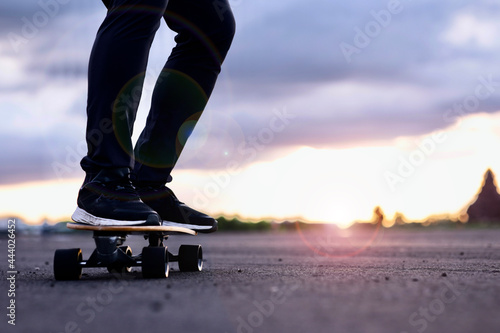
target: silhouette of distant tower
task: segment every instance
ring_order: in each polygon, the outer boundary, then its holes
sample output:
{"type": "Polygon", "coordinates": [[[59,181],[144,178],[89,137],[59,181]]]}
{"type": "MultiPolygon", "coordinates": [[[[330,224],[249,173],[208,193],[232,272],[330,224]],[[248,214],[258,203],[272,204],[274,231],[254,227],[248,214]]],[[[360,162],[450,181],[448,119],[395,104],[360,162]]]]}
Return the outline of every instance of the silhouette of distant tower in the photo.
{"type": "Polygon", "coordinates": [[[483,184],[481,189],[477,196],[475,201],[468,207],[467,212],[469,218],[468,223],[488,223],[493,224],[500,223],[500,195],[497,190],[495,183],[494,175],[490,168],[485,172],[483,184]]]}

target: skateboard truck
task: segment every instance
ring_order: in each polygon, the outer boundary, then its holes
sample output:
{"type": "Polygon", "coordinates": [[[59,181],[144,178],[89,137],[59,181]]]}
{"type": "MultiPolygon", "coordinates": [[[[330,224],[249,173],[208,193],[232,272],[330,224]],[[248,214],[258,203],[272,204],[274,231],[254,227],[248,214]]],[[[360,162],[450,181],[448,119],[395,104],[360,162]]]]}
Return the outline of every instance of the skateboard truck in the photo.
{"type": "Polygon", "coordinates": [[[144,235],[145,240],[149,240],[149,246],[153,247],[154,246],[164,246],[163,244],[163,240],[167,240],[168,239],[168,235],[160,235],[155,233],[152,233],[144,235]]]}
{"type": "Polygon", "coordinates": [[[96,245],[95,249],[87,261],[80,262],[80,266],[85,267],[107,267],[109,272],[120,273],[130,272],[132,266],[137,266],[138,262],[133,258],[131,248],[127,246],[120,246],[126,241],[126,235],[107,235],[97,231],[94,231],[94,240],[96,245]]]}

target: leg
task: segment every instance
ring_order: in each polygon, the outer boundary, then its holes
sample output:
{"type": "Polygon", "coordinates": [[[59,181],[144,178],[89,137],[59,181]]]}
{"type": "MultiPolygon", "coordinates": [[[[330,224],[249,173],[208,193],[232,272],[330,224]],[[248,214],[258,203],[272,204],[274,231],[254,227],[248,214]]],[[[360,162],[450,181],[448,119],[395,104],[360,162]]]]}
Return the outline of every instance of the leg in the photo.
{"type": "Polygon", "coordinates": [[[153,93],[152,103],[146,126],[137,143],[135,150],[134,182],[143,201],[156,211],[161,216],[164,225],[178,225],[194,229],[200,232],[212,232],[217,230],[217,221],[209,216],[193,209],[178,200],[170,189],[164,186],[187,140],[202,112],[214,87],[218,75],[233,38],[235,26],[233,17],[227,0],[170,0],[164,18],[170,28],[178,33],[175,39],[177,43],[170,56],[158,80],[153,93]]]}
{"type": "Polygon", "coordinates": [[[81,163],[82,167],[87,173],[86,182],[90,181],[101,169],[118,168],[133,168],[133,156],[131,138],[132,130],[141,93],[150,47],[167,5],[167,0],[105,0],[108,10],[106,18],[100,27],[90,56],[88,81],[87,134],[88,155],[83,158],[81,163]],[[148,10],[142,10],[146,5],[148,10]]]}
{"type": "Polygon", "coordinates": [[[213,89],[223,61],[229,49],[234,33],[234,20],[227,0],[170,0],[164,16],[165,21],[172,30],[178,33],[175,39],[177,43],[170,56],[158,80],[153,93],[152,102],[146,126],[139,139],[135,149],[135,159],[134,178],[137,183],[153,183],[164,186],[187,140],[203,110],[213,89]]]}
{"type": "Polygon", "coordinates": [[[138,105],[140,99],[149,50],[166,8],[167,0],[104,0],[109,11],[98,32],[92,51],[89,64],[87,123],[87,134],[88,154],[82,160],[81,164],[86,173],[86,178],[78,196],[78,206],[72,217],[76,222],[98,225],[160,225],[160,216],[142,201],[130,182],[130,170],[133,166],[133,155],[131,139],[132,130],[138,105]]]}

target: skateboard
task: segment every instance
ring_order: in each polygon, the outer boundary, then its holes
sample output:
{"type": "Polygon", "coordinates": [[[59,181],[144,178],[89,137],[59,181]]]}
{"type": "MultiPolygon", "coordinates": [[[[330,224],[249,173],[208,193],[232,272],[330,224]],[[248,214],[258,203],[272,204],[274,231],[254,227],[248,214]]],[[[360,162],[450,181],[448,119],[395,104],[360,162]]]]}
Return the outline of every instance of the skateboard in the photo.
{"type": "Polygon", "coordinates": [[[142,274],[144,278],[164,278],[168,277],[170,262],[178,262],[179,270],[197,272],[202,271],[203,257],[201,245],[180,245],[177,256],[170,253],[164,243],[170,235],[180,234],[197,235],[196,231],[187,228],[170,226],[96,226],[77,223],[67,223],[67,228],[75,230],[93,231],[93,236],[96,248],[87,260],[83,260],[82,251],[78,248],[56,250],[54,256],[54,275],[56,280],[77,280],[81,278],[83,268],[92,267],[106,267],[110,273],[126,274],[131,271],[131,267],[138,266],[142,267],[142,274]],[[149,242],[149,246],[143,248],[141,253],[137,255],[132,255],[131,247],[123,245],[128,235],[142,235],[149,242]]]}

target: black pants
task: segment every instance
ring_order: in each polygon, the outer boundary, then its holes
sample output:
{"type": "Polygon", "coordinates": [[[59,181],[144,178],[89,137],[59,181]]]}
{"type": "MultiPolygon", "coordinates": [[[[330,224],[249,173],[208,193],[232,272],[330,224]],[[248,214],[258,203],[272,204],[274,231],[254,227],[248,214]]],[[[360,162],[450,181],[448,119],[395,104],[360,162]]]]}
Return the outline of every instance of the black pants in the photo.
{"type": "Polygon", "coordinates": [[[87,172],[86,182],[90,181],[101,169],[129,167],[132,171],[132,179],[138,182],[162,184],[166,183],[187,139],[205,107],[233,38],[235,26],[234,19],[227,0],[103,0],[108,10],[107,15],[99,29],[90,57],[88,81],[87,128],[86,136],[88,152],[81,162],[81,166],[87,172]],[[132,131],[143,86],[149,52],[154,36],[162,20],[177,34],[175,38],[176,45],[157,80],[146,125],[134,149],[131,140],[132,131]]]}

